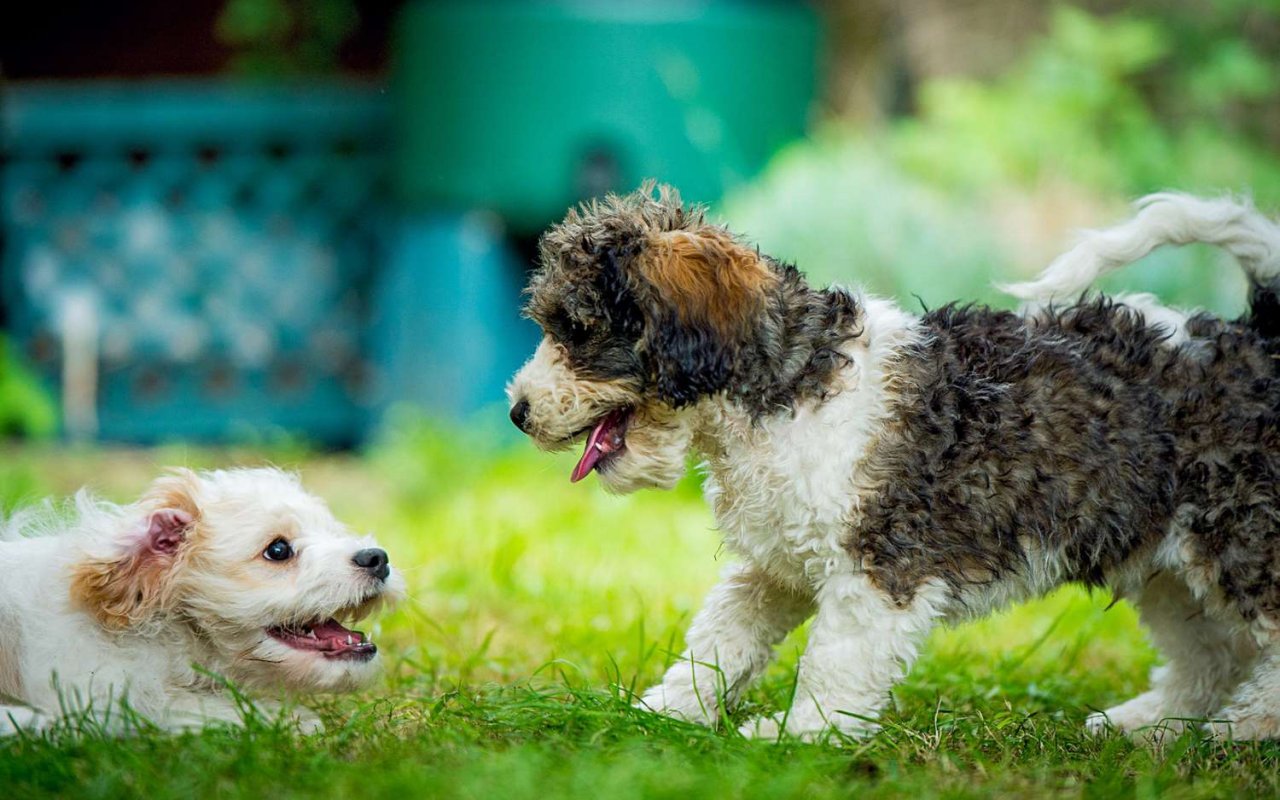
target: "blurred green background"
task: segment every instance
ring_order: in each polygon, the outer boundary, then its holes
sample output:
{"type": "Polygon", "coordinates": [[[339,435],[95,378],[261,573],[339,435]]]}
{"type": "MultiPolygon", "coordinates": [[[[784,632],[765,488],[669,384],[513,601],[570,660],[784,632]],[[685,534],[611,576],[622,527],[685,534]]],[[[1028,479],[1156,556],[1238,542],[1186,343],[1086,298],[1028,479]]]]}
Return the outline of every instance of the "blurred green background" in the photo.
{"type": "MultiPolygon", "coordinates": [[[[803,3],[725,0],[691,2],[200,0],[182,7],[147,0],[116,9],[79,1],[8,10],[0,38],[4,171],[2,315],[10,335],[0,387],[0,419],[11,433],[45,434],[55,427],[28,379],[35,374],[72,437],[147,442],[294,439],[341,447],[368,441],[390,409],[406,403],[438,419],[463,419],[501,403],[502,384],[537,336],[515,313],[538,233],[578,199],[632,188],[647,176],[670,182],[773,255],[795,261],[818,283],[858,284],[915,308],[959,299],[1003,303],[992,283],[1034,273],[1071,242],[1072,231],[1119,220],[1132,198],[1160,189],[1251,195],[1265,209],[1280,203],[1280,2],[1243,0],[1059,4],[997,0],[803,3]],[[88,285],[96,375],[79,376],[80,393],[67,398],[69,329],[88,285]]],[[[1106,285],[1154,291],[1170,302],[1233,315],[1242,307],[1241,277],[1217,252],[1193,248],[1156,254],[1106,285]]]]}

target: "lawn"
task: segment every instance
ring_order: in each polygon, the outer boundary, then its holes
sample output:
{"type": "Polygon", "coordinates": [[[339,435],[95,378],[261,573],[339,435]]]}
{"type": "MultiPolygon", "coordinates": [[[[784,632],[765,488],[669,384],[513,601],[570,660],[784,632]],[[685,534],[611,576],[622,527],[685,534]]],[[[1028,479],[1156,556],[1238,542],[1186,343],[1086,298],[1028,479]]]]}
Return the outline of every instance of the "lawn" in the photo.
{"type": "MultiPolygon", "coordinates": [[[[251,714],[244,728],[110,740],[87,733],[0,741],[0,781],[4,796],[149,797],[435,796],[468,798],[639,797],[1078,797],[1275,796],[1280,793],[1280,744],[1222,744],[1183,737],[1158,755],[1120,738],[1091,739],[1082,733],[1083,716],[1143,689],[1154,659],[1128,606],[1072,588],[979,623],[936,632],[908,680],[897,689],[882,734],[844,747],[744,741],[733,726],[714,732],[631,710],[628,695],[658,678],[687,622],[726,559],[693,478],[674,492],[611,497],[591,482],[568,484],[573,455],[547,456],[495,435],[449,432],[402,420],[393,439],[360,455],[315,454],[294,446],[212,451],[176,447],[137,451],[12,446],[0,451],[0,505],[68,492],[86,482],[114,500],[135,496],[159,466],[263,462],[295,467],[352,527],[376,532],[408,579],[410,598],[373,628],[386,656],[386,680],[360,696],[315,699],[328,727],[324,734],[301,738],[251,714]]],[[[803,632],[783,644],[778,662],[735,717],[786,706],[803,632]]]]}

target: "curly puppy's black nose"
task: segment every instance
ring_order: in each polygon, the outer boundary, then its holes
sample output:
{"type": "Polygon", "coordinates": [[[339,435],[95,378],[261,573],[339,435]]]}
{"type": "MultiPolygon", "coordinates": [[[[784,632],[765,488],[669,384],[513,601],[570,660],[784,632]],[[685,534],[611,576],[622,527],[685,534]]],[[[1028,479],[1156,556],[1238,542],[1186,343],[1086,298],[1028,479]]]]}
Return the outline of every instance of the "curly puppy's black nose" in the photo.
{"type": "Polygon", "coordinates": [[[390,573],[388,553],[380,548],[367,548],[356,552],[352,559],[353,563],[367,571],[379,580],[386,580],[390,573]]]}
{"type": "Polygon", "coordinates": [[[528,420],[530,405],[528,401],[522,398],[510,409],[510,418],[515,426],[522,431],[527,432],[526,427],[528,420]]]}

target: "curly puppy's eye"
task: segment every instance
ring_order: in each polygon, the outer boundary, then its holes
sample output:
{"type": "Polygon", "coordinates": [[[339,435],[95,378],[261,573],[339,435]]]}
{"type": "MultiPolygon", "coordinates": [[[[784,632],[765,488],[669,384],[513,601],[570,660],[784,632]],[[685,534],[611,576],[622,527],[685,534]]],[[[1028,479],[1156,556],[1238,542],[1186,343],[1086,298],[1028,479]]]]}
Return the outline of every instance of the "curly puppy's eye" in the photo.
{"type": "Polygon", "coordinates": [[[263,552],[263,556],[266,560],[279,562],[285,561],[293,557],[294,551],[289,542],[281,538],[273,541],[263,552]]]}
{"type": "Polygon", "coordinates": [[[590,329],[586,326],[574,319],[570,319],[566,327],[568,343],[575,346],[584,344],[590,340],[592,334],[590,329]]]}
{"type": "Polygon", "coordinates": [[[552,317],[550,327],[553,334],[562,344],[572,347],[584,345],[592,338],[593,331],[586,325],[566,312],[561,311],[552,317]]]}

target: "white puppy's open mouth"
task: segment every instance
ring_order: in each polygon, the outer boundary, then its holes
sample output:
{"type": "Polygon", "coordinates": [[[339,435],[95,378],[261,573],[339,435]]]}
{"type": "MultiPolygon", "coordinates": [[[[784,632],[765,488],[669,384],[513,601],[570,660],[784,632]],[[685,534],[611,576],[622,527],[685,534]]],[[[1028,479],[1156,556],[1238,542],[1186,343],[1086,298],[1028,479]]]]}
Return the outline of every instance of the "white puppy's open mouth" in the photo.
{"type": "Polygon", "coordinates": [[[274,639],[294,649],[318,653],[327,659],[340,660],[369,661],[377,654],[377,646],[365,637],[364,633],[346,628],[333,617],[325,620],[286,627],[269,627],[265,632],[274,639]]]}
{"type": "Polygon", "coordinates": [[[587,438],[584,451],[571,476],[571,482],[578,482],[594,470],[602,470],[614,459],[626,450],[625,435],[633,414],[633,409],[624,407],[610,412],[593,425],[587,438]]]}

